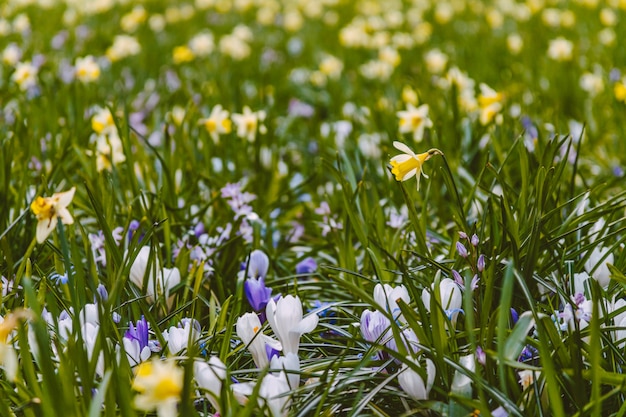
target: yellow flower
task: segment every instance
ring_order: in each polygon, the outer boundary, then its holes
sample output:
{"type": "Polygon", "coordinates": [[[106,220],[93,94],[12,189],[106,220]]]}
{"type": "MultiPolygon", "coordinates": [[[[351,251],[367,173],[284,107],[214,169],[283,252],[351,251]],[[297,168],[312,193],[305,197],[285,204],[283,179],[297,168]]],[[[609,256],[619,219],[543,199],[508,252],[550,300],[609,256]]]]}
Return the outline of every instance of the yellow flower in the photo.
{"type": "Polygon", "coordinates": [[[489,124],[502,109],[502,102],[504,98],[502,93],[497,92],[482,82],[479,86],[481,91],[481,93],[478,98],[478,102],[480,109],[480,115],[479,119],[481,124],[485,125],[489,124]]]}
{"type": "Polygon", "coordinates": [[[43,243],[56,226],[59,218],[60,218],[63,224],[73,224],[74,220],[67,209],[73,198],[75,191],[75,187],[65,192],[56,193],[51,197],[38,197],[31,203],[31,209],[37,218],[38,222],[36,236],[38,243],[43,243]]]}
{"type": "Polygon", "coordinates": [[[193,52],[188,46],[184,45],[180,46],[174,48],[173,53],[173,60],[175,64],[178,64],[192,61],[195,57],[193,52]]]}
{"type": "Polygon", "coordinates": [[[132,386],[138,393],[135,399],[135,407],[141,410],[148,411],[156,410],[159,417],[175,417],[177,414],[177,404],[180,399],[183,383],[183,370],[171,361],[164,361],[154,360],[150,362],[144,362],[137,366],[134,380],[132,386]]]}
{"type": "Polygon", "coordinates": [[[393,146],[404,153],[393,157],[390,161],[392,168],[392,173],[397,181],[405,181],[417,175],[417,189],[419,190],[421,176],[428,177],[423,171],[423,164],[434,155],[444,155],[440,150],[434,148],[420,154],[416,154],[406,145],[398,141],[394,141],[393,146]]]}
{"type": "Polygon", "coordinates": [[[621,82],[616,82],[614,86],[614,94],[617,100],[626,103],[626,79],[621,82]]]}

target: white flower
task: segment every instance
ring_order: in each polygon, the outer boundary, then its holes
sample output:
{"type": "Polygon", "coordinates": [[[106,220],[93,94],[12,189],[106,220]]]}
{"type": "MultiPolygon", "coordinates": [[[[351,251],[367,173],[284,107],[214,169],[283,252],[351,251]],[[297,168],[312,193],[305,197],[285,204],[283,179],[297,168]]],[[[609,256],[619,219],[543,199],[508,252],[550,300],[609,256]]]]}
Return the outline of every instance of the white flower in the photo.
{"type": "Polygon", "coordinates": [[[609,249],[607,248],[596,246],[589,257],[584,266],[585,270],[597,281],[602,288],[608,287],[610,280],[610,271],[607,264],[614,264],[614,257],[613,253],[609,253],[609,249]]]}
{"type": "Polygon", "coordinates": [[[150,411],[156,409],[158,417],[173,417],[177,416],[177,406],[183,386],[184,372],[172,361],[162,361],[154,360],[149,362],[145,362],[139,365],[135,370],[135,377],[131,387],[139,393],[135,396],[135,407],[141,410],[150,411]]]}
{"type": "Polygon", "coordinates": [[[279,350],[283,348],[280,343],[268,336],[260,332],[262,326],[258,317],[255,313],[246,313],[238,318],[236,325],[236,332],[239,337],[248,348],[257,367],[262,368],[266,367],[269,363],[269,361],[266,350],[266,345],[268,345],[274,349],[279,350]]]}
{"type": "Polygon", "coordinates": [[[248,142],[254,142],[256,138],[257,130],[262,134],[266,133],[266,128],[262,123],[266,116],[265,111],[252,112],[248,106],[244,106],[242,114],[236,113],[232,114],[232,119],[237,126],[237,135],[248,140],[248,142]]]}
{"type": "MultiPolygon", "coordinates": [[[[451,391],[457,395],[460,395],[466,397],[471,397],[472,391],[471,385],[472,381],[465,372],[461,372],[459,370],[455,371],[455,372],[451,387],[451,391]]],[[[475,373],[475,356],[472,354],[471,354],[460,357],[459,364],[466,369],[467,369],[467,373],[475,373]]]]}
{"type": "Polygon", "coordinates": [[[396,114],[399,119],[399,129],[400,133],[412,133],[414,141],[419,142],[423,139],[423,132],[426,127],[432,127],[433,124],[431,120],[428,116],[429,111],[429,107],[426,103],[416,108],[416,107],[409,103],[406,110],[396,112],[396,114]]]}
{"type": "MultiPolygon", "coordinates": [[[[404,363],[398,375],[398,381],[403,390],[411,397],[416,400],[426,400],[433,385],[436,374],[436,369],[434,364],[430,359],[426,359],[426,374],[427,378],[426,383],[423,379],[417,372],[404,363]]],[[[420,366],[419,362],[410,356],[406,356],[406,360],[418,366],[420,366]]]]}
{"type": "Polygon", "coordinates": [[[36,216],[38,221],[36,235],[37,243],[43,243],[56,226],[59,218],[63,224],[73,224],[74,220],[66,207],[71,203],[76,189],[73,187],[66,192],[56,193],[50,197],[38,197],[31,203],[31,209],[36,216]]]}
{"type": "MultiPolygon", "coordinates": [[[[454,323],[462,305],[462,295],[460,287],[450,278],[445,278],[440,281],[439,286],[440,296],[442,308],[448,315],[453,323],[454,323]]],[[[433,284],[430,291],[425,288],[422,293],[422,297],[421,297],[425,307],[430,311],[431,305],[431,292],[435,289],[433,284]]]]}
{"type": "Polygon", "coordinates": [[[558,61],[568,61],[572,59],[573,55],[573,50],[574,46],[572,42],[562,37],[559,37],[550,41],[550,42],[547,54],[549,58],[558,61]]]}
{"type": "Polygon", "coordinates": [[[410,297],[404,285],[393,287],[388,284],[377,284],[374,289],[374,299],[381,309],[389,312],[395,320],[405,322],[404,318],[401,313],[397,301],[401,298],[405,304],[410,303],[410,297]]]}
{"type": "Polygon", "coordinates": [[[221,413],[221,409],[219,399],[221,393],[223,381],[226,379],[226,365],[216,356],[211,356],[208,362],[196,361],[194,364],[194,373],[195,379],[199,387],[207,392],[207,397],[217,412],[217,413],[221,413]]]}
{"type": "Polygon", "coordinates": [[[271,298],[266,308],[267,319],[272,329],[282,344],[284,353],[298,353],[300,336],[305,333],[311,332],[317,326],[319,318],[316,314],[310,314],[303,319],[303,315],[302,304],[299,297],[288,296],[279,298],[277,303],[271,298]]]}
{"type": "Polygon", "coordinates": [[[152,353],[149,346],[145,346],[142,350],[138,340],[125,337],[122,339],[123,345],[123,349],[127,356],[129,363],[131,367],[139,364],[149,359],[152,353]]]}
{"type": "Polygon", "coordinates": [[[98,64],[95,60],[93,56],[89,55],[82,58],[76,58],[75,69],[75,75],[78,80],[84,83],[90,83],[96,81],[100,76],[100,68],[98,64]]]}
{"type": "Polygon", "coordinates": [[[23,91],[25,91],[37,85],[37,77],[38,69],[30,62],[21,62],[16,64],[15,70],[11,77],[11,78],[19,87],[23,91]]]}
{"type": "Polygon", "coordinates": [[[293,390],[299,387],[300,381],[300,363],[298,355],[294,353],[288,353],[284,356],[274,356],[270,363],[270,369],[283,370],[286,374],[288,379],[289,387],[293,390]]]}
{"type": "Polygon", "coordinates": [[[167,342],[169,351],[173,355],[179,354],[183,349],[187,349],[189,343],[194,343],[200,338],[200,333],[194,326],[194,321],[189,319],[185,319],[180,322],[184,323],[182,328],[174,326],[171,327],[163,333],[163,337],[167,342]]]}
{"type": "Polygon", "coordinates": [[[203,125],[215,143],[219,143],[219,136],[221,135],[230,133],[232,129],[232,123],[229,117],[229,112],[223,109],[221,105],[217,104],[213,108],[208,118],[199,119],[198,124],[203,125]]]}
{"type": "Polygon", "coordinates": [[[143,246],[132,265],[129,273],[131,281],[138,287],[143,289],[144,278],[148,272],[146,290],[147,299],[151,304],[158,298],[163,296],[166,301],[169,310],[173,302],[173,296],[170,298],[170,292],[172,288],[179,284],[181,279],[180,272],[176,267],[171,269],[165,268],[161,268],[156,257],[147,272],[150,253],[150,246],[143,246]]]}

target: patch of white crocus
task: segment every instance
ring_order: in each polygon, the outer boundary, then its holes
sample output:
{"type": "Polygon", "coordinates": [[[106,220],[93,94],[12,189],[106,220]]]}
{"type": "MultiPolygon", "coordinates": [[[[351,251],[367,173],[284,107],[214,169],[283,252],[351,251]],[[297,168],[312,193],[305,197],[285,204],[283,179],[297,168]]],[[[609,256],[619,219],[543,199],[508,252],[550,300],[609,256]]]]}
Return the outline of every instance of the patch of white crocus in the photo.
{"type": "Polygon", "coordinates": [[[149,266],[150,252],[150,246],[143,246],[131,266],[129,275],[132,282],[141,289],[144,289],[144,279],[147,275],[146,281],[145,292],[148,302],[153,303],[157,299],[163,297],[166,301],[168,309],[172,307],[173,298],[170,294],[172,288],[179,284],[181,280],[180,271],[175,267],[170,269],[161,267],[156,255],[149,266]]]}

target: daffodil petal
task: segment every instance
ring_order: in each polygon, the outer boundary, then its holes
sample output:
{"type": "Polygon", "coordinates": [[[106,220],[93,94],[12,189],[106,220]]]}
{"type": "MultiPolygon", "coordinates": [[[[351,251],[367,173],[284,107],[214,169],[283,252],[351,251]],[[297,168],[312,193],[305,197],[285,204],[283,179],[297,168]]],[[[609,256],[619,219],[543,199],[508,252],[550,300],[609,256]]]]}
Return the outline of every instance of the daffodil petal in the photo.
{"type": "Polygon", "coordinates": [[[413,156],[415,156],[415,154],[408,146],[403,143],[398,141],[394,141],[393,144],[394,147],[399,150],[406,153],[407,154],[413,156]]]}

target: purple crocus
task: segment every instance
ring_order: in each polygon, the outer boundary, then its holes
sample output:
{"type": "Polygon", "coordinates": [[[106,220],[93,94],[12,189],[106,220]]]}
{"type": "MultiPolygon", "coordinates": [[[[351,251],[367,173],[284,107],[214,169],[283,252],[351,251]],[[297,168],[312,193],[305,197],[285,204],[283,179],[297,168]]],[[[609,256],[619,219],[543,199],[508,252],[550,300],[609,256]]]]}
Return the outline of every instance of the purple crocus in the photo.
{"type": "MultiPolygon", "coordinates": [[[[271,288],[265,286],[264,278],[262,277],[258,279],[254,278],[248,278],[244,283],[244,291],[249,303],[255,312],[259,313],[263,313],[267,304],[271,298],[272,290],[271,288]]],[[[264,322],[265,317],[262,317],[262,322],[264,322]]]]}
{"type": "Polygon", "coordinates": [[[129,328],[125,333],[122,342],[122,346],[127,356],[128,361],[131,366],[135,366],[140,363],[149,359],[153,351],[159,351],[159,348],[149,341],[148,324],[143,315],[142,318],[136,322],[136,326],[133,326],[133,322],[129,323],[129,328]]]}
{"type": "Polygon", "coordinates": [[[310,257],[307,257],[296,265],[295,269],[297,274],[310,274],[314,272],[317,268],[317,264],[314,258],[310,257]]]}
{"type": "Polygon", "coordinates": [[[144,316],[136,322],[136,326],[135,327],[131,321],[129,324],[129,329],[125,332],[124,337],[132,341],[135,340],[139,343],[140,349],[149,346],[149,341],[148,324],[144,316]]]}

